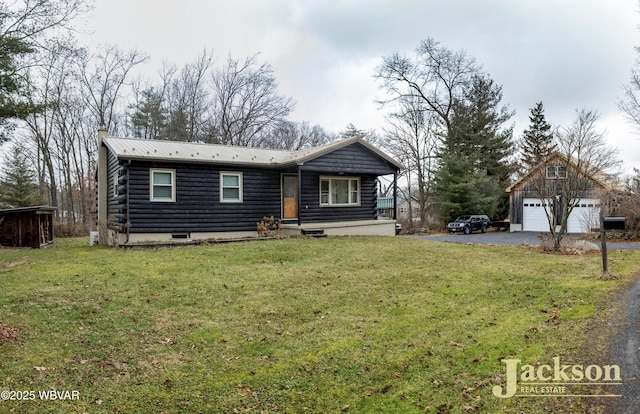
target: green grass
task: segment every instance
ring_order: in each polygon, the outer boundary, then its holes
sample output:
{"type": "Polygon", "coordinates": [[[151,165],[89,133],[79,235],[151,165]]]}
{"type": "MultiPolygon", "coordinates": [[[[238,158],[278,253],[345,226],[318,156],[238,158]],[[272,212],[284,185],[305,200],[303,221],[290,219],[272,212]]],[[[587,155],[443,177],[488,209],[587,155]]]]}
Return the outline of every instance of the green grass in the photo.
{"type": "Polygon", "coordinates": [[[205,412],[404,412],[457,413],[534,412],[547,403],[525,398],[502,400],[492,396],[493,379],[504,373],[503,357],[517,357],[528,363],[549,363],[556,354],[567,360],[577,356],[589,338],[583,332],[605,299],[631,281],[640,268],[640,253],[611,252],[609,269],[620,278],[616,281],[601,281],[599,255],[559,256],[518,248],[458,245],[399,238],[353,238],[291,239],[150,250],[118,250],[87,246],[87,239],[56,240],[56,247],[42,250],[0,249],[0,322],[20,330],[19,340],[0,344],[0,388],[12,390],[78,390],[79,401],[0,401],[0,412],[154,413],[205,412]]]}

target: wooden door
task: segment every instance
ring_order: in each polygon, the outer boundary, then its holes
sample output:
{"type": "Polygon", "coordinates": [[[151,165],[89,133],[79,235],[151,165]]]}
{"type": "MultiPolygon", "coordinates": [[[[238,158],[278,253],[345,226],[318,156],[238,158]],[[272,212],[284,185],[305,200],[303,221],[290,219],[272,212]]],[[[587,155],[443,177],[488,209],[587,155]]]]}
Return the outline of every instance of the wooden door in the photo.
{"type": "Polygon", "coordinates": [[[284,175],[282,181],[282,194],[283,214],[283,218],[286,219],[298,218],[298,189],[297,176],[284,175]]]}

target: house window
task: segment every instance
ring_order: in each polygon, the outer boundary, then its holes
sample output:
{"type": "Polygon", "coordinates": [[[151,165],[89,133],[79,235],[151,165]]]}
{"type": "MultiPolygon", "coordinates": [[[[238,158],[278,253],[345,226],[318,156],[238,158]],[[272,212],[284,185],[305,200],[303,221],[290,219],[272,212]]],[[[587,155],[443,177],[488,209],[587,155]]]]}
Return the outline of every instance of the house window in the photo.
{"type": "Polygon", "coordinates": [[[242,173],[238,172],[220,172],[220,202],[242,202],[243,196],[242,186],[243,178],[242,173]]]}
{"type": "Polygon", "coordinates": [[[112,183],[112,196],[113,198],[117,198],[118,196],[118,181],[119,177],[118,172],[114,172],[116,173],[113,173],[112,178],[113,182],[112,183]]]}
{"type": "Polygon", "coordinates": [[[399,207],[399,213],[404,214],[406,213],[406,211],[405,207],[399,207]]]}
{"type": "Polygon", "coordinates": [[[320,177],[320,205],[325,206],[355,206],[360,204],[360,178],[325,177],[320,177]]]}
{"type": "Polygon", "coordinates": [[[554,166],[547,166],[546,171],[546,177],[550,179],[561,179],[566,178],[567,174],[567,172],[566,167],[558,165],[554,166]]]}
{"type": "Polygon", "coordinates": [[[150,182],[151,186],[150,193],[150,200],[156,202],[175,202],[176,197],[175,194],[175,170],[159,169],[150,169],[150,182]]]}

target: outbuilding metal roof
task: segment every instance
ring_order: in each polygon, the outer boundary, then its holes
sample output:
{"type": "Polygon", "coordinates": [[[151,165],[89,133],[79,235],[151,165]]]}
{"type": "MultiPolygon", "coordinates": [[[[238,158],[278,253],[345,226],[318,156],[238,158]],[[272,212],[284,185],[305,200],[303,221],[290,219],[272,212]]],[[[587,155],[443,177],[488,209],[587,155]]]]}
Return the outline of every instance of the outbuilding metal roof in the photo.
{"type": "Polygon", "coordinates": [[[299,164],[318,157],[357,142],[364,146],[399,169],[405,168],[400,163],[360,138],[351,138],[339,141],[326,145],[297,151],[275,150],[255,148],[170,141],[136,139],[132,138],[105,137],[102,142],[120,159],[139,159],[164,161],[194,162],[224,164],[264,166],[271,166],[276,167],[299,164]]]}
{"type": "Polygon", "coordinates": [[[4,215],[5,214],[10,214],[27,212],[50,211],[52,212],[57,210],[57,207],[51,206],[32,206],[28,207],[11,208],[5,209],[0,209],[0,214],[4,215]]]}

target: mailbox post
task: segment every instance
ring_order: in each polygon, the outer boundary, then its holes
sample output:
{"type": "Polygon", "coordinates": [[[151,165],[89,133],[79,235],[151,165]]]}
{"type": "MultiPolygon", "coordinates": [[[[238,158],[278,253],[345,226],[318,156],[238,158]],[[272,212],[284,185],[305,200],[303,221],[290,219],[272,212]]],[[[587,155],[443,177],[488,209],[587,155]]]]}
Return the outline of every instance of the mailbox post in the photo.
{"type": "Polygon", "coordinates": [[[607,230],[612,231],[622,231],[626,230],[626,217],[605,217],[601,215],[600,232],[601,230],[601,245],[603,268],[603,274],[608,273],[608,257],[606,241],[606,234],[607,230]]]}

